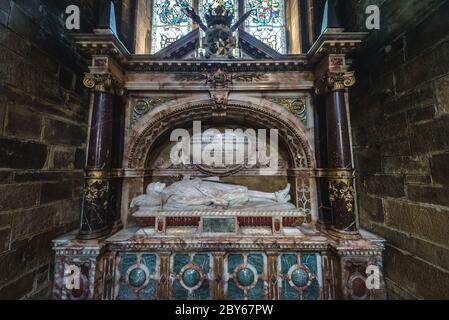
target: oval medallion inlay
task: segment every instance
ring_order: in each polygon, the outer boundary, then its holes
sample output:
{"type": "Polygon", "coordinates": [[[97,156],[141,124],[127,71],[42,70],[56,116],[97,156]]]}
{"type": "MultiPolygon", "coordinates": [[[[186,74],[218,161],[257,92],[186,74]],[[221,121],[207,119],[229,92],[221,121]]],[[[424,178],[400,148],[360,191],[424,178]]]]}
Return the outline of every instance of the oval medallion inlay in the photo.
{"type": "Polygon", "coordinates": [[[291,280],[295,286],[296,285],[298,287],[306,287],[309,281],[309,276],[307,272],[303,269],[299,268],[295,270],[294,270],[291,275],[291,280]]]}
{"type": "Polygon", "coordinates": [[[146,274],[144,270],[140,268],[135,268],[129,273],[128,280],[129,284],[134,287],[139,287],[143,285],[145,283],[146,279],[146,274]]]}
{"type": "Polygon", "coordinates": [[[251,286],[254,282],[255,278],[255,274],[254,273],[251,269],[247,268],[244,268],[237,272],[237,279],[239,284],[245,287],[251,286]]]}
{"type": "Polygon", "coordinates": [[[199,283],[201,279],[201,275],[200,274],[196,269],[190,268],[184,271],[182,275],[182,280],[184,284],[188,287],[195,287],[199,283]]]}

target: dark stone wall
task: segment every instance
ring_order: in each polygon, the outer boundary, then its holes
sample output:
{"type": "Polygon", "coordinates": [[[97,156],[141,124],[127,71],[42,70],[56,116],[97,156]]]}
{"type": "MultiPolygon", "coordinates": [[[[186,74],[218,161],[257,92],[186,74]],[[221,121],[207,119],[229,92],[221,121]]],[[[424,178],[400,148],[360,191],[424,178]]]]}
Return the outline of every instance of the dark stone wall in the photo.
{"type": "Polygon", "coordinates": [[[381,30],[371,31],[364,46],[357,54],[356,67],[358,83],[350,93],[352,129],[355,163],[358,171],[357,184],[359,195],[359,213],[361,226],[378,234],[388,240],[385,264],[389,298],[449,298],[449,19],[449,0],[354,0],[344,1],[347,27],[355,31],[365,31],[365,7],[370,4],[378,4],[381,10],[381,30]]]}
{"type": "Polygon", "coordinates": [[[96,15],[96,1],[78,0],[0,0],[0,298],[6,299],[48,297],[51,279],[51,239],[78,227],[80,212],[80,196],[85,156],[89,102],[88,92],[83,89],[82,82],[86,64],[75,52],[65,26],[64,13],[67,5],[78,4],[81,10],[81,31],[90,31],[96,15]]]}

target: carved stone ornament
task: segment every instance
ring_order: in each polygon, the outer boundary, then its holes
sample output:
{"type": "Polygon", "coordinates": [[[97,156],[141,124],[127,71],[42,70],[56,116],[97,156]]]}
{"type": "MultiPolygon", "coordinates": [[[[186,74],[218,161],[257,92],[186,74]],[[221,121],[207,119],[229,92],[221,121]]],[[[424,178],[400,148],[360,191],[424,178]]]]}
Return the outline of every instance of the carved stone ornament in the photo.
{"type": "Polygon", "coordinates": [[[261,73],[238,73],[240,74],[236,74],[233,76],[233,80],[241,82],[251,82],[264,81],[268,81],[269,77],[267,74],[261,73]]]}
{"type": "Polygon", "coordinates": [[[259,82],[268,81],[270,77],[266,74],[261,72],[246,72],[232,73],[226,68],[219,68],[212,71],[208,74],[200,73],[197,72],[193,73],[182,73],[176,74],[175,79],[176,81],[187,82],[198,82],[206,80],[207,84],[211,87],[216,87],[222,83],[226,83],[228,87],[233,81],[242,82],[259,82]],[[224,79],[220,79],[220,77],[227,77],[224,79]]]}
{"type": "Polygon", "coordinates": [[[158,106],[167,102],[175,99],[176,98],[160,97],[149,97],[151,98],[146,98],[138,99],[135,104],[133,108],[132,119],[132,124],[133,124],[137,123],[140,118],[147,113],[158,106]]]}
{"type": "Polygon", "coordinates": [[[224,89],[229,87],[232,83],[232,78],[231,74],[220,68],[219,68],[207,76],[207,80],[206,81],[208,86],[212,89],[224,89]]]}
{"type": "Polygon", "coordinates": [[[103,207],[106,209],[108,205],[107,198],[109,190],[109,184],[108,182],[103,180],[89,179],[87,182],[85,187],[83,191],[85,200],[88,204],[92,204],[98,200],[103,201],[103,207]]]}
{"type": "Polygon", "coordinates": [[[107,73],[105,74],[100,74],[86,73],[83,82],[84,86],[95,91],[102,92],[107,92],[121,96],[124,92],[123,88],[119,84],[116,79],[112,75],[107,73]]]}
{"type": "Polygon", "coordinates": [[[341,201],[345,203],[346,207],[348,213],[354,213],[354,189],[352,185],[353,181],[350,179],[339,179],[337,180],[330,180],[329,185],[329,198],[332,204],[338,201],[341,201]]]}
{"type": "MultiPolygon", "coordinates": [[[[213,103],[212,108],[215,112],[223,113],[226,109],[226,105],[228,101],[229,91],[227,90],[210,90],[209,92],[211,99],[213,103]]],[[[216,114],[214,115],[218,116],[221,114],[216,114]]],[[[222,115],[225,116],[225,114],[222,115]]]]}
{"type": "Polygon", "coordinates": [[[307,110],[306,103],[305,99],[301,98],[293,97],[295,98],[287,98],[281,97],[277,98],[273,98],[269,100],[286,108],[297,117],[306,125],[307,125],[307,110]]]}
{"type": "Polygon", "coordinates": [[[330,91],[344,90],[346,88],[352,87],[356,82],[355,74],[354,71],[347,71],[345,72],[327,72],[321,79],[317,85],[317,93],[319,94],[330,91]]]}

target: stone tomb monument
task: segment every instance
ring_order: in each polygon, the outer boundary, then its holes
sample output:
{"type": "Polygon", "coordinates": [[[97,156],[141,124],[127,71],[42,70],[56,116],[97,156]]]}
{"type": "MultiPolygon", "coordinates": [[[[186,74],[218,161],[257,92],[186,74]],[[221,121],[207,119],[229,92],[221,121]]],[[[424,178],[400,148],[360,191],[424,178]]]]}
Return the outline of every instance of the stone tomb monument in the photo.
{"type": "MultiPolygon", "coordinates": [[[[141,55],[131,54],[118,38],[114,25],[114,2],[107,1],[98,29],[90,34],[74,34],[75,44],[91,63],[83,84],[92,90],[92,116],[88,150],[80,229],[54,241],[55,263],[53,296],[57,299],[252,299],[256,300],[289,299],[385,299],[382,258],[384,241],[358,228],[346,93],[356,81],[346,56],[359,46],[366,34],[345,32],[336,21],[323,21],[323,30],[307,51],[297,54],[281,54],[242,29],[232,30],[229,10],[212,10],[208,18],[206,55],[198,54],[204,39],[198,27],[156,53],[141,55]],[[171,148],[170,133],[177,128],[192,132],[195,121],[201,121],[205,128],[274,129],[279,133],[279,164],[275,170],[263,171],[259,163],[252,167],[238,165],[217,167],[201,164],[175,164],[168,161],[171,148]]],[[[330,0],[325,17],[336,17],[330,0]]]]}

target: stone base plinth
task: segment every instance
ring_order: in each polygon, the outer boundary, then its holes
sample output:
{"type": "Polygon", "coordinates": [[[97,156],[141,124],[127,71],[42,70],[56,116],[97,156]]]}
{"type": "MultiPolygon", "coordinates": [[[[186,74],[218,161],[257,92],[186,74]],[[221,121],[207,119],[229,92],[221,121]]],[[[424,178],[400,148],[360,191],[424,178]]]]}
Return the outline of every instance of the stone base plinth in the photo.
{"type": "Polygon", "coordinates": [[[160,234],[153,228],[132,227],[121,231],[104,241],[93,243],[74,240],[74,234],[54,241],[54,249],[56,253],[54,299],[177,299],[239,299],[262,300],[277,299],[288,300],[349,299],[385,299],[385,292],[382,266],[383,240],[363,231],[361,240],[337,241],[318,231],[311,224],[296,228],[288,228],[278,235],[257,227],[245,229],[245,233],[216,235],[196,234],[186,227],[174,228],[171,233],[160,234]],[[70,289],[66,285],[70,275],[63,271],[71,264],[81,268],[81,289],[70,289]]]}

